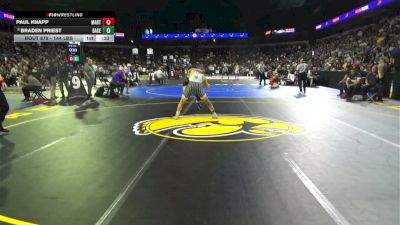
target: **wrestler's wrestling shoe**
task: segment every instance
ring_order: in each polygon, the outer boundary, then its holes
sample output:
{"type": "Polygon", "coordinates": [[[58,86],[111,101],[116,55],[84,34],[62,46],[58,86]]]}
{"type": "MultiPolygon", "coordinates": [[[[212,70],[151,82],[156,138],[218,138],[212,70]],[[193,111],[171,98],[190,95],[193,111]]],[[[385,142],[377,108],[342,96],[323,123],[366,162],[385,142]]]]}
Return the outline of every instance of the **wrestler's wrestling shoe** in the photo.
{"type": "Polygon", "coordinates": [[[212,119],[217,119],[218,117],[217,113],[215,112],[213,112],[212,115],[212,119]]]}
{"type": "Polygon", "coordinates": [[[196,100],[196,102],[198,110],[201,110],[202,107],[199,101],[196,100]]]}
{"type": "Polygon", "coordinates": [[[179,118],[180,114],[177,113],[173,118],[173,119],[177,120],[179,118]]]}

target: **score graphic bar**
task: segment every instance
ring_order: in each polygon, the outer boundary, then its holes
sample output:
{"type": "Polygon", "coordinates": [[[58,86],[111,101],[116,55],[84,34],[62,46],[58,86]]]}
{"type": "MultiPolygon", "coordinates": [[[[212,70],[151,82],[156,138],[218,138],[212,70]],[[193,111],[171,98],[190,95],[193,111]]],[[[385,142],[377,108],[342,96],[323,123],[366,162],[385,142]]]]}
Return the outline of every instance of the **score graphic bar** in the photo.
{"type": "Polygon", "coordinates": [[[15,25],[20,26],[102,26],[103,22],[101,18],[56,18],[46,19],[33,19],[19,18],[15,20],[15,25]]]}
{"type": "Polygon", "coordinates": [[[72,12],[52,11],[53,12],[47,11],[16,11],[15,14],[15,18],[48,18],[46,19],[55,18],[115,18],[115,13],[111,11],[92,11],[72,12]]]}
{"type": "Polygon", "coordinates": [[[15,34],[14,37],[14,42],[114,42],[114,35],[88,35],[84,34],[78,35],[70,35],[66,34],[62,35],[33,35],[19,34],[15,34]]]}
{"type": "Polygon", "coordinates": [[[115,20],[115,14],[112,12],[76,12],[72,13],[68,12],[36,12],[38,11],[29,12],[25,11],[15,12],[16,18],[14,33],[14,42],[67,42],[71,41],[82,42],[114,42],[115,20]]]}
{"type": "Polygon", "coordinates": [[[113,29],[108,33],[104,32],[101,26],[61,26],[59,27],[16,27],[14,33],[17,34],[113,34],[113,29]]]}

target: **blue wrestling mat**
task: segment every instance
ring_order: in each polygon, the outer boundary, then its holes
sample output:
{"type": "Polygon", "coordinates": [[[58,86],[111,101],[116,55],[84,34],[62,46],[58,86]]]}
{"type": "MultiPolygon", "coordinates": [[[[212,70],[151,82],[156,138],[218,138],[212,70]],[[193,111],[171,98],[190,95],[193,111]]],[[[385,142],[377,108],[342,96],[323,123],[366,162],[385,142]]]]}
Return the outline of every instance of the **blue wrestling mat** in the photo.
{"type": "MultiPolygon", "coordinates": [[[[210,89],[203,89],[207,95],[211,98],[256,98],[277,97],[277,92],[280,92],[280,96],[283,92],[278,89],[272,90],[267,86],[260,86],[257,84],[213,84],[210,89]]],[[[142,86],[138,87],[130,88],[130,94],[129,94],[131,98],[180,98],[182,94],[182,85],[162,85],[160,86],[142,86]]],[[[291,89],[292,90],[285,94],[289,95],[296,90],[291,89]]],[[[281,87],[281,89],[287,89],[287,87],[281,87]]]]}

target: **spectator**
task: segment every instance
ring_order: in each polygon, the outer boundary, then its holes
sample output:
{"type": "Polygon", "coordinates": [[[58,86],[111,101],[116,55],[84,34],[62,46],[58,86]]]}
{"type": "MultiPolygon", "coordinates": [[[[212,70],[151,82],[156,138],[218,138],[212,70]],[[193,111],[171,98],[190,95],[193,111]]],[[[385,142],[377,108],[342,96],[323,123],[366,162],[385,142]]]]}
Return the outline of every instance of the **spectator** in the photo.
{"type": "Polygon", "coordinates": [[[162,71],[162,67],[158,67],[160,68],[154,72],[154,77],[156,81],[160,84],[164,84],[164,72],[162,71]]]}
{"type": "Polygon", "coordinates": [[[167,75],[168,79],[168,81],[171,77],[171,68],[170,63],[167,63],[166,68],[165,67],[167,75]]]}
{"type": "Polygon", "coordinates": [[[236,63],[234,67],[234,74],[235,80],[239,80],[239,76],[240,68],[238,63],[236,63]]]}
{"type": "Polygon", "coordinates": [[[126,80],[126,94],[129,94],[129,88],[132,82],[132,77],[131,64],[128,63],[124,68],[124,70],[123,70],[126,80]]]}
{"type": "Polygon", "coordinates": [[[384,83],[385,75],[387,71],[387,65],[384,57],[380,58],[377,68],[378,76],[378,80],[376,86],[379,91],[377,93],[377,101],[383,101],[384,91],[384,83]]]}
{"type": "Polygon", "coordinates": [[[141,85],[140,80],[139,74],[138,71],[134,70],[133,69],[132,76],[132,82],[133,86],[137,86],[141,85]]]}
{"type": "Polygon", "coordinates": [[[400,72],[400,50],[398,48],[392,47],[391,50],[390,54],[391,56],[391,63],[393,67],[396,72],[400,72]]]}
{"type": "Polygon", "coordinates": [[[365,84],[362,84],[361,87],[364,98],[365,98],[369,91],[375,88],[377,84],[379,78],[378,75],[378,70],[377,66],[373,66],[371,72],[367,74],[365,82],[365,84]]]}
{"type": "Polygon", "coordinates": [[[226,75],[228,78],[229,81],[229,73],[228,64],[226,63],[222,63],[222,67],[221,78],[222,80],[224,75],[226,75]]]}
{"type": "Polygon", "coordinates": [[[10,71],[9,76],[6,80],[10,87],[11,86],[13,85],[17,86],[17,80],[18,74],[18,70],[16,65],[13,65],[10,71]]]}
{"type": "Polygon", "coordinates": [[[96,74],[97,76],[98,74],[99,79],[103,79],[105,76],[105,70],[103,66],[101,64],[98,68],[98,70],[96,74]]]}
{"type": "Polygon", "coordinates": [[[93,60],[92,65],[92,66],[94,73],[93,86],[96,86],[97,82],[97,77],[98,67],[96,63],[97,62],[93,60]]]}
{"type": "Polygon", "coordinates": [[[307,77],[308,78],[310,82],[309,83],[310,87],[314,87],[316,86],[317,78],[317,74],[315,70],[315,68],[311,67],[308,72],[307,77]]]}
{"type": "Polygon", "coordinates": [[[210,77],[211,76],[215,75],[214,74],[215,67],[214,64],[209,64],[208,69],[210,77]]]}
{"type": "Polygon", "coordinates": [[[67,94],[69,94],[69,83],[68,79],[69,71],[68,62],[64,61],[61,61],[58,66],[59,70],[58,71],[58,83],[60,88],[61,94],[61,98],[64,99],[65,97],[64,87],[67,91],[67,94]]]}
{"type": "Polygon", "coordinates": [[[57,81],[56,82],[57,77],[56,79],[58,73],[57,62],[57,61],[52,59],[49,62],[48,66],[47,64],[46,78],[50,80],[51,90],[50,97],[50,101],[54,102],[56,98],[55,94],[57,81]]]}
{"type": "Polygon", "coordinates": [[[360,71],[357,65],[355,65],[351,71],[349,76],[347,76],[344,87],[345,92],[346,96],[345,96],[347,101],[351,101],[351,100],[353,96],[357,91],[361,90],[361,85],[363,84],[363,80],[360,71]]]}
{"type": "Polygon", "coordinates": [[[385,72],[386,73],[388,69],[386,61],[387,60],[383,57],[382,56],[379,60],[378,67],[378,73],[380,81],[381,79],[382,81],[385,76],[385,72]]]}
{"type": "Polygon", "coordinates": [[[346,68],[346,72],[343,78],[342,77],[342,81],[341,79],[338,84],[338,88],[340,92],[338,95],[339,97],[344,98],[344,89],[346,85],[347,79],[348,78],[350,73],[351,73],[351,69],[349,68],[352,68],[348,65],[343,66],[346,68]]]}

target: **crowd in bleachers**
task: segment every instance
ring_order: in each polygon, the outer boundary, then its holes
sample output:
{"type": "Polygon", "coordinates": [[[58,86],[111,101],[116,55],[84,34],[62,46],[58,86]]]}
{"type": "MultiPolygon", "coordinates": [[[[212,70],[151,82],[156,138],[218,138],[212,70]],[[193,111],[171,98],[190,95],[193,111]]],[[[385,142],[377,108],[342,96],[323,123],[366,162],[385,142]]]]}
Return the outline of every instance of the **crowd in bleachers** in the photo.
{"type": "MultiPolygon", "coordinates": [[[[350,71],[355,65],[359,69],[367,73],[372,71],[374,65],[381,71],[400,71],[399,64],[400,50],[400,16],[389,19],[385,18],[375,24],[369,25],[349,32],[318,40],[313,44],[298,44],[282,46],[271,46],[259,48],[209,48],[185,49],[181,48],[171,49],[154,49],[154,57],[152,61],[135,58],[132,54],[131,48],[103,47],[85,45],[83,49],[85,57],[92,58],[97,66],[97,72],[102,75],[110,75],[121,67],[125,67],[130,64],[131,70],[140,73],[157,70],[160,66],[164,66],[164,70],[168,70],[168,75],[173,77],[184,75],[187,68],[201,64],[205,67],[208,76],[235,74],[243,76],[256,76],[261,64],[266,65],[263,72],[267,72],[271,75],[277,74],[287,80],[295,80],[294,74],[300,59],[304,59],[309,65],[309,77],[317,79],[317,71],[350,71]]],[[[23,74],[29,74],[43,81],[52,76],[48,69],[52,63],[66,63],[66,45],[47,43],[12,43],[12,34],[2,33],[0,37],[0,73],[6,78],[10,85],[16,85],[21,78],[23,74]]]]}

